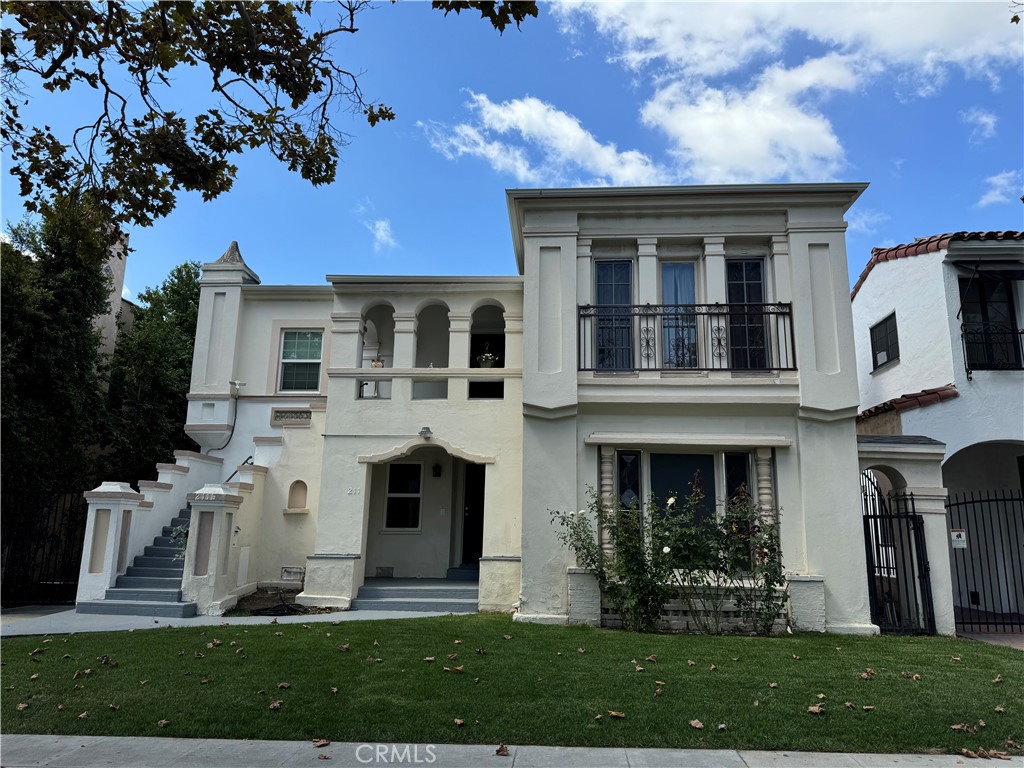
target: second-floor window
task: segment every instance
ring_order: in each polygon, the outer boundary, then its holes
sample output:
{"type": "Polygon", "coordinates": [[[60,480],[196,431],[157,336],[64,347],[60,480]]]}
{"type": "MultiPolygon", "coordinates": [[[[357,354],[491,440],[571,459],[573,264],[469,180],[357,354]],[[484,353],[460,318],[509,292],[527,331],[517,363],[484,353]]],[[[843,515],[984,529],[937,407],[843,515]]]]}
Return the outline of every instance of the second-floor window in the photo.
{"type": "Polygon", "coordinates": [[[887,364],[899,359],[899,349],[895,311],[870,329],[870,334],[872,357],[872,369],[875,370],[887,364]]]}
{"type": "Polygon", "coordinates": [[[288,330],[283,332],[280,371],[280,391],[315,392],[319,390],[323,332],[319,330],[288,330]]]}
{"type": "Polygon", "coordinates": [[[961,314],[964,346],[969,368],[978,369],[1020,369],[1022,365],[1022,334],[1018,327],[1013,300],[1013,282],[1009,279],[976,276],[971,279],[961,278],[960,285],[962,305],[961,314]]]}
{"type": "Polygon", "coordinates": [[[616,371],[633,370],[632,273],[632,262],[628,260],[603,260],[595,262],[595,304],[597,308],[597,354],[596,367],[600,370],[616,371]]]}

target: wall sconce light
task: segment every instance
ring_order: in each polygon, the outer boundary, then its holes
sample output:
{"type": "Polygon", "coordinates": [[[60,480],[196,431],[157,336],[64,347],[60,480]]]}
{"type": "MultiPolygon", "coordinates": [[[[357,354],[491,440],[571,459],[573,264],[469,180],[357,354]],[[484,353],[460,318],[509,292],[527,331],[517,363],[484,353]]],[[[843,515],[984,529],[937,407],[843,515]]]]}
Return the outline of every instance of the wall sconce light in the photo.
{"type": "Polygon", "coordinates": [[[436,478],[440,478],[442,475],[442,466],[436,462],[432,467],[432,477],[436,478]]]}
{"type": "Polygon", "coordinates": [[[423,426],[419,432],[419,436],[425,440],[429,440],[433,435],[432,430],[427,426],[423,426]]]}

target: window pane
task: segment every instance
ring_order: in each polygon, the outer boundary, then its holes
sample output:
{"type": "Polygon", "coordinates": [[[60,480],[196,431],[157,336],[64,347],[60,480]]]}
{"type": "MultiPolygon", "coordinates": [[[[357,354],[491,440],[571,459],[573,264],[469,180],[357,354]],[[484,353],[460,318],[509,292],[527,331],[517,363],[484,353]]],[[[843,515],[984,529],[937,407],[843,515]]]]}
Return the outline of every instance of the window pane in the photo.
{"type": "Polygon", "coordinates": [[[389,469],[388,484],[388,494],[420,494],[421,464],[391,464],[389,469]]]}
{"type": "Polygon", "coordinates": [[[714,517],[716,488],[713,456],[705,454],[651,454],[650,465],[652,493],[661,506],[665,506],[669,497],[676,497],[676,507],[682,506],[695,488],[699,488],[705,496],[698,510],[696,523],[714,517]]]}
{"type": "Polygon", "coordinates": [[[319,383],[320,363],[308,363],[286,362],[282,364],[282,373],[281,390],[314,391],[319,390],[319,383]]]}
{"type": "Polygon", "coordinates": [[[284,334],[282,354],[282,360],[321,360],[322,331],[286,331],[284,334]]]}
{"type": "Polygon", "coordinates": [[[385,524],[385,528],[419,528],[419,517],[420,499],[416,497],[388,497],[387,502],[385,524]]]}
{"type": "Polygon", "coordinates": [[[725,457],[726,487],[726,499],[733,499],[741,489],[750,495],[754,494],[750,486],[749,469],[749,453],[734,453],[726,452],[725,457]]]}
{"type": "Polygon", "coordinates": [[[641,504],[640,464],[640,452],[619,452],[617,456],[618,470],[618,488],[619,500],[622,507],[628,508],[641,504]]]}

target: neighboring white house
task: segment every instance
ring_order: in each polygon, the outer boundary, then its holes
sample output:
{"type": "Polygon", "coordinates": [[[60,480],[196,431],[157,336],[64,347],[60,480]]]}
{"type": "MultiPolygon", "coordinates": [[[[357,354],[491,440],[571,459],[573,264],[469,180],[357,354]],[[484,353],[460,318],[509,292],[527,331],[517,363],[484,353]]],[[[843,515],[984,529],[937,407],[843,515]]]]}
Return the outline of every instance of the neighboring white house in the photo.
{"type": "Polygon", "coordinates": [[[926,435],[947,444],[941,476],[950,495],[950,529],[966,531],[967,547],[952,551],[958,621],[962,624],[990,624],[991,614],[1001,614],[1009,625],[1021,628],[1024,609],[1024,575],[1020,551],[1024,541],[1024,506],[1020,503],[1024,480],[1024,231],[947,233],[888,248],[876,248],[851,294],[860,383],[859,433],[877,435],[926,435]]]}
{"type": "MultiPolygon", "coordinates": [[[[127,560],[166,524],[167,512],[190,500],[192,511],[181,592],[203,612],[219,612],[257,585],[302,581],[300,603],[358,609],[372,579],[478,579],[478,609],[516,612],[521,621],[599,623],[601,614],[592,583],[557,539],[550,511],[584,508],[591,488],[607,501],[683,492],[699,471],[708,495],[721,500],[745,484],[765,508],[780,509],[783,556],[793,592],[789,615],[796,627],[873,633],[866,574],[864,535],[858,491],[857,376],[847,278],[844,216],[866,184],[819,184],[520,190],[507,191],[517,275],[509,277],[328,276],[324,286],[263,286],[233,245],[220,260],[204,266],[187,429],[204,453],[181,455],[138,494],[116,483],[96,489],[87,541],[79,610],[133,574],[127,560]]],[[[910,452],[926,467],[935,447],[894,448],[910,452]]],[[[936,607],[939,632],[952,632],[950,611],[936,607]]],[[[929,524],[928,536],[944,542],[946,526],[929,524]]]]}

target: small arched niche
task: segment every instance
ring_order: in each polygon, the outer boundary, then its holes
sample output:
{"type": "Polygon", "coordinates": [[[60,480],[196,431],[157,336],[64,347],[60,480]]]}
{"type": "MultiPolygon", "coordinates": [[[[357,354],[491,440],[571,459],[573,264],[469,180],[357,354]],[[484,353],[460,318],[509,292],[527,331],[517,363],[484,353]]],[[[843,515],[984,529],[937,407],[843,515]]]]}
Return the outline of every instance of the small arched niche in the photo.
{"type": "MultiPolygon", "coordinates": [[[[472,314],[471,323],[469,368],[478,369],[499,369],[505,367],[506,353],[504,312],[501,306],[490,304],[485,304],[476,308],[472,314]]],[[[469,399],[503,399],[504,387],[504,379],[492,377],[469,382],[468,395],[469,399]]]]}
{"type": "Polygon", "coordinates": [[[308,512],[308,491],[306,483],[301,480],[296,480],[289,487],[286,513],[296,514],[308,512]]]}
{"type": "Polygon", "coordinates": [[[448,307],[442,304],[433,304],[425,307],[420,311],[417,318],[415,368],[449,368],[449,348],[450,324],[448,307]]]}

